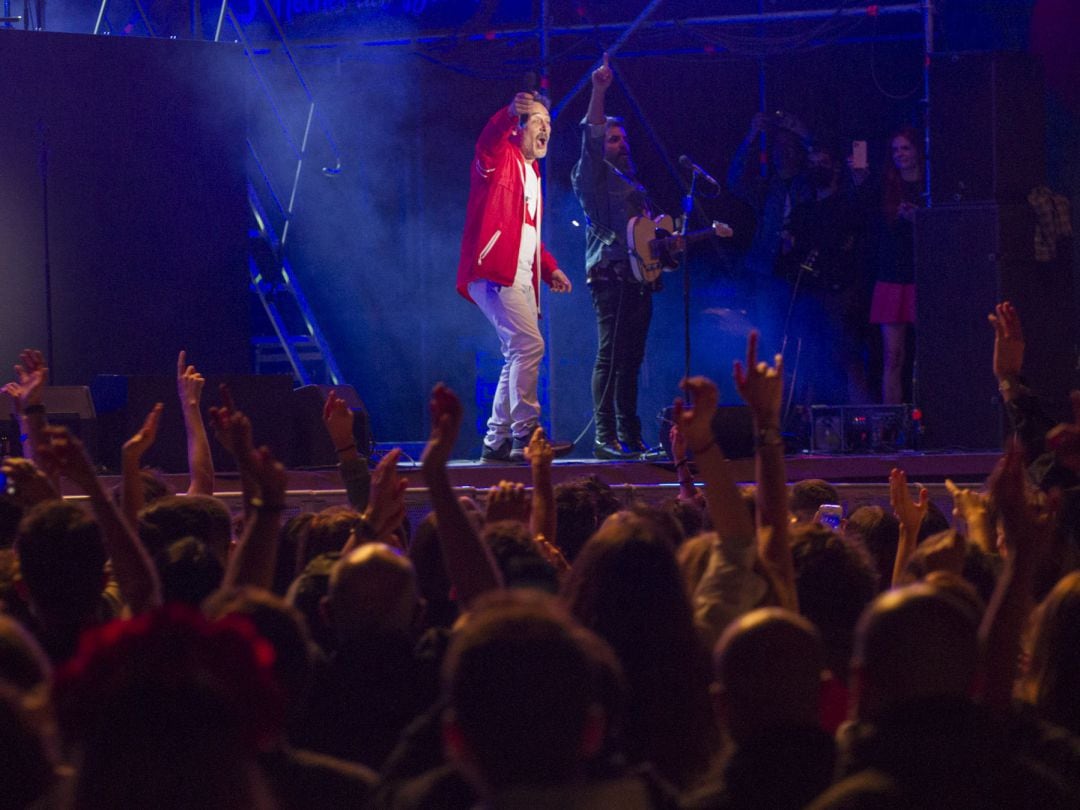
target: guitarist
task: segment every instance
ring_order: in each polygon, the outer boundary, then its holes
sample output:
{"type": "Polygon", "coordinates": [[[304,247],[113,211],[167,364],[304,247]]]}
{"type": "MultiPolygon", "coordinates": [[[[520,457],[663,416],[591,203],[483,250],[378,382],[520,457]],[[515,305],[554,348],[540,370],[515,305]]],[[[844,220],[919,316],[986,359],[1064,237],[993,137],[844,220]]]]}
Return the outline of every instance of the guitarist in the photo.
{"type": "Polygon", "coordinates": [[[572,185],[587,218],[586,264],[587,280],[597,318],[598,346],[592,378],[592,392],[595,426],[594,455],[600,459],[635,459],[650,451],[643,440],[641,422],[637,412],[638,383],[652,312],[652,294],[660,286],[638,283],[631,271],[626,240],[627,224],[632,217],[657,214],[643,186],[638,182],[625,129],[620,119],[605,116],[605,96],[614,78],[606,52],[601,66],[593,72],[589,106],[583,125],[581,156],[572,173],[572,185]]]}

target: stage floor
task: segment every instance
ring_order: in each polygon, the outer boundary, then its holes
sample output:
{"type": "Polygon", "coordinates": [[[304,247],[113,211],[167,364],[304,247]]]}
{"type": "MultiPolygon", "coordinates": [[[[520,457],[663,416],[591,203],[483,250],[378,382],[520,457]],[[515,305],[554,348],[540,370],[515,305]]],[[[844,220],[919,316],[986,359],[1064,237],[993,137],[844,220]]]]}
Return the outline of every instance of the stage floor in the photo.
{"type": "MultiPolygon", "coordinates": [[[[867,455],[793,455],[786,458],[787,479],[792,482],[808,478],[823,478],[836,486],[847,511],[868,503],[888,506],[888,474],[895,466],[905,470],[911,483],[926,485],[934,501],[948,515],[951,511],[951,499],[944,487],[945,478],[967,485],[980,485],[991,472],[999,453],[932,453],[906,452],[897,454],[867,455]]],[[[567,459],[554,462],[553,480],[557,484],[595,474],[611,486],[626,504],[639,500],[654,504],[677,494],[677,477],[672,463],[605,461],[567,459]]],[[[346,504],[345,493],[335,468],[288,470],[288,515],[346,504]]],[[[530,468],[523,464],[492,464],[479,461],[451,461],[450,478],[458,493],[482,499],[487,489],[505,480],[530,484],[530,468]]],[[[399,472],[409,480],[406,498],[409,521],[414,525],[431,509],[418,460],[399,463],[399,472]]],[[[214,492],[234,510],[239,511],[242,503],[236,474],[218,473],[214,492]]],[[[751,483],[755,480],[753,458],[730,460],[737,481],[751,483]]],[[[165,475],[165,479],[174,490],[184,491],[189,483],[185,475],[165,475]]],[[[106,477],[108,487],[119,484],[119,477],[106,477]]],[[[65,487],[65,495],[77,494],[65,487]]]]}

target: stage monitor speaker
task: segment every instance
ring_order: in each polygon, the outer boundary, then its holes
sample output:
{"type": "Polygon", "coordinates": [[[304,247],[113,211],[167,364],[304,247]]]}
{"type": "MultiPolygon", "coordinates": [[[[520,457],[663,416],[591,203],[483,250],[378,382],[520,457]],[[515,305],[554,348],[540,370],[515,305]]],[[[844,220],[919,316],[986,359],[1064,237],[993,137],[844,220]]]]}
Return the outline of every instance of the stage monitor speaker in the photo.
{"type": "Polygon", "coordinates": [[[331,389],[344,400],[354,415],[353,432],[355,442],[361,455],[370,458],[372,442],[368,415],[364,405],[354,388],[350,385],[308,385],[294,389],[292,397],[292,418],[293,456],[289,465],[297,468],[335,466],[338,462],[338,456],[323,424],[322,415],[326,399],[331,389]]]}
{"type": "MultiPolygon", "coordinates": [[[[162,375],[98,375],[91,386],[100,428],[100,463],[112,470],[120,470],[120,453],[123,443],[141,427],[147,415],[157,402],[165,403],[157,439],[147,453],[143,463],[170,473],[188,472],[185,428],[178,401],[175,377],[162,375]]],[[[219,386],[224,383],[228,385],[236,407],[251,419],[255,445],[268,445],[279,460],[287,463],[293,451],[289,405],[294,383],[291,375],[226,374],[222,375],[207,375],[203,393],[202,409],[210,438],[210,445],[216,471],[235,471],[235,462],[213,437],[206,413],[209,407],[219,403],[219,386]]]]}
{"type": "MultiPolygon", "coordinates": [[[[713,435],[728,459],[751,458],[755,453],[752,415],[748,406],[721,405],[717,409],[712,421],[713,435]]],[[[672,423],[672,407],[665,407],[659,415],[659,429],[661,445],[667,454],[671,457],[671,450],[669,433],[672,423]]]]}
{"type": "Polygon", "coordinates": [[[1076,337],[1071,272],[1069,257],[1053,263],[1035,263],[1033,256],[1034,215],[1027,205],[1003,206],[991,204],[920,209],[916,222],[916,276],[917,300],[916,361],[916,404],[922,411],[923,434],[920,445],[925,449],[1000,449],[1007,421],[991,368],[993,333],[986,319],[996,303],[1008,300],[1018,307],[1027,346],[1023,374],[1033,389],[1063,418],[1067,412],[1068,391],[1076,385],[1076,337]]]}
{"type": "Polygon", "coordinates": [[[1040,64],[1028,54],[1017,52],[939,53],[931,56],[929,104],[931,198],[935,206],[982,202],[1021,203],[1033,187],[1046,183],[1046,122],[1044,83],[1040,64]]]}

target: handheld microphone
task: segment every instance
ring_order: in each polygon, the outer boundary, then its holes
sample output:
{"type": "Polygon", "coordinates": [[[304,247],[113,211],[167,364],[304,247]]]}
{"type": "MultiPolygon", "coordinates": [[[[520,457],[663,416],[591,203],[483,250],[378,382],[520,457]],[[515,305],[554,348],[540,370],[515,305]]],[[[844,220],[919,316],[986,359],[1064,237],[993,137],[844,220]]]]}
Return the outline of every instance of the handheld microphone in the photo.
{"type": "Polygon", "coordinates": [[[680,156],[678,162],[683,167],[698,175],[716,187],[720,189],[720,183],[697,164],[692,161],[686,154],[680,156]]]}
{"type": "MultiPolygon", "coordinates": [[[[522,92],[527,92],[532,94],[535,99],[539,91],[539,81],[536,71],[530,70],[524,74],[522,86],[523,86],[522,92]]],[[[528,122],[529,115],[521,115],[519,118],[519,125],[523,130],[528,122]]]]}

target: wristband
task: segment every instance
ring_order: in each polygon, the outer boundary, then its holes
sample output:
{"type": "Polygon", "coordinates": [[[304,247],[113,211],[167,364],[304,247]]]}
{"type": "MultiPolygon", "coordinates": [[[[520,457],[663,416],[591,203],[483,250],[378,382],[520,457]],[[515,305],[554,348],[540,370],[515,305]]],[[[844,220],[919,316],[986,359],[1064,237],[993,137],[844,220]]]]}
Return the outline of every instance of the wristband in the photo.
{"type": "Polygon", "coordinates": [[[33,415],[40,414],[44,415],[46,413],[46,409],[45,405],[41,403],[39,403],[26,406],[23,410],[23,415],[33,415]]]}
{"type": "Polygon", "coordinates": [[[336,448],[334,453],[340,454],[348,451],[357,449],[357,443],[353,443],[342,448],[336,448]]]}
{"type": "Polygon", "coordinates": [[[689,465],[689,460],[685,458],[675,463],[675,468],[677,469],[680,467],[689,465]]]}

